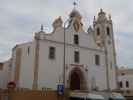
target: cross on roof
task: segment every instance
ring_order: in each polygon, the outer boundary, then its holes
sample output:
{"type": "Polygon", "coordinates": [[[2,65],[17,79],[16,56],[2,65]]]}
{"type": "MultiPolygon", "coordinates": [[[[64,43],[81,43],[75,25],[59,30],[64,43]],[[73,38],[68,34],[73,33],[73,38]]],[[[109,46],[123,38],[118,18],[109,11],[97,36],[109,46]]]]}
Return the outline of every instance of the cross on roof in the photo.
{"type": "Polygon", "coordinates": [[[41,24],[41,31],[43,31],[43,24],[41,24]]]}
{"type": "Polygon", "coordinates": [[[73,2],[74,7],[74,9],[77,5],[76,1],[73,2]]]}

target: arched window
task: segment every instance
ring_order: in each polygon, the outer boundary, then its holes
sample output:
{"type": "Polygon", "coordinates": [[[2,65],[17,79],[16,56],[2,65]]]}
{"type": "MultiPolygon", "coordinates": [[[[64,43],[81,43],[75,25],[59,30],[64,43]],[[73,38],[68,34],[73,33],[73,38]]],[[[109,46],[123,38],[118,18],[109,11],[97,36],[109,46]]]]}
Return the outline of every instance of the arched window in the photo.
{"type": "Polygon", "coordinates": [[[108,26],[106,30],[107,30],[107,35],[110,36],[110,28],[108,26]]]}
{"type": "Polygon", "coordinates": [[[97,34],[99,37],[100,33],[100,28],[97,28],[97,34]]]}

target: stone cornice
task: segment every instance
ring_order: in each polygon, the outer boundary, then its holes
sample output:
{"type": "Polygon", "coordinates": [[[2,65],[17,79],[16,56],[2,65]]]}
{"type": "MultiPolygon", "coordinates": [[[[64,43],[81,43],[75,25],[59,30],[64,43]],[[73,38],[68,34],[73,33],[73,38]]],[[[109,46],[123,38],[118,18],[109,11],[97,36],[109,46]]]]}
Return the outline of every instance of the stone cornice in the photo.
{"type": "MultiPolygon", "coordinates": [[[[95,49],[82,46],[78,45],[70,44],[71,43],[66,43],[66,46],[68,46],[76,48],[80,48],[89,50],[94,51],[96,51],[104,53],[104,50],[100,49],[95,49]]],[[[46,39],[40,40],[42,41],[46,41],[58,44],[64,45],[64,42],[51,40],[44,38],[46,39]]]]}

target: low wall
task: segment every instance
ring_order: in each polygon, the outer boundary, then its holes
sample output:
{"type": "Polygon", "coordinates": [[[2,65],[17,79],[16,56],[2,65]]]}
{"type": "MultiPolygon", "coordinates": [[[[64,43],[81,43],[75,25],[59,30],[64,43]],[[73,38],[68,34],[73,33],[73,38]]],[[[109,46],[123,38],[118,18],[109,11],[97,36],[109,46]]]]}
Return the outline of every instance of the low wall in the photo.
{"type": "Polygon", "coordinates": [[[5,93],[1,93],[0,96],[1,94],[0,99],[1,100],[62,100],[62,97],[58,96],[57,93],[58,92],[52,91],[15,91],[11,92],[8,93],[7,92],[5,93]]]}

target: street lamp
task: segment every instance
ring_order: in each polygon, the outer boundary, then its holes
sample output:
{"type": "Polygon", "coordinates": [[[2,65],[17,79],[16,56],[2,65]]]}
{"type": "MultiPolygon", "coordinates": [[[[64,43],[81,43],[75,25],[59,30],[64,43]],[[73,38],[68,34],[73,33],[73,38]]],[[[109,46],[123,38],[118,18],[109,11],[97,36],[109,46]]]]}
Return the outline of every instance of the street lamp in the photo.
{"type": "Polygon", "coordinates": [[[68,19],[64,22],[63,26],[64,30],[64,53],[63,58],[64,56],[63,61],[64,59],[63,64],[64,68],[63,69],[63,77],[64,89],[65,87],[65,67],[66,63],[65,59],[66,55],[66,31],[67,27],[66,26],[69,21],[69,19],[68,19]]]}

